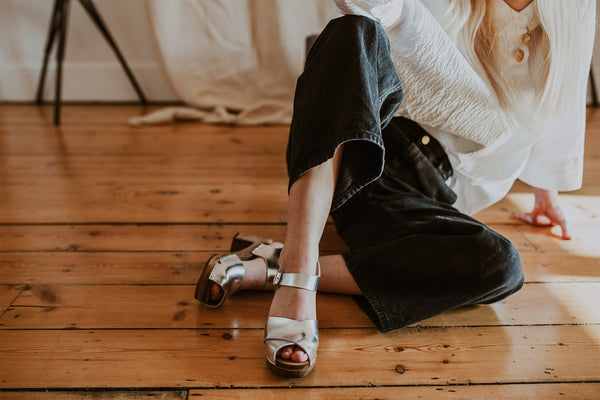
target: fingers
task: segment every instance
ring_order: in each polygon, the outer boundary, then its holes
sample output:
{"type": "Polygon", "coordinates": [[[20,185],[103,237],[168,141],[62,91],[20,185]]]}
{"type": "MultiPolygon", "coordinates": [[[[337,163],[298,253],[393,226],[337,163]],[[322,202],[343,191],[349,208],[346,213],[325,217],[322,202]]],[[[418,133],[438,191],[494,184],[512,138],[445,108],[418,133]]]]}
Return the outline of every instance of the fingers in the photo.
{"type": "Polygon", "coordinates": [[[571,240],[572,238],[568,231],[567,224],[566,220],[562,214],[557,214],[559,215],[556,215],[554,219],[553,219],[556,224],[560,226],[562,235],[560,237],[564,240],[571,240]]]}
{"type": "Polygon", "coordinates": [[[559,225],[561,229],[561,238],[565,240],[570,240],[571,236],[568,231],[566,219],[562,211],[558,205],[556,205],[546,211],[543,215],[550,223],[552,225],[559,225]]]}
{"type": "Polygon", "coordinates": [[[548,216],[541,214],[532,215],[533,225],[540,226],[549,226],[553,225],[551,220],[548,216]]]}
{"type": "Polygon", "coordinates": [[[560,224],[562,235],[562,239],[565,240],[571,240],[572,238],[572,237],[568,231],[566,221],[564,221],[560,224]]]}
{"type": "Polygon", "coordinates": [[[514,214],[516,218],[534,226],[550,226],[559,225],[561,229],[561,238],[565,240],[569,240],[572,238],[568,230],[565,215],[564,215],[558,202],[558,194],[556,191],[552,191],[534,188],[535,200],[534,208],[531,213],[523,214],[514,214]]]}
{"type": "Polygon", "coordinates": [[[518,213],[514,214],[514,217],[525,222],[529,224],[533,224],[531,214],[525,214],[518,213]]]}
{"type": "Polygon", "coordinates": [[[528,213],[524,214],[520,213],[515,213],[514,217],[531,225],[541,227],[553,226],[554,225],[559,225],[561,229],[561,238],[564,240],[571,240],[572,238],[569,232],[567,225],[566,219],[562,218],[558,218],[552,219],[546,215],[537,213],[528,213]]]}
{"type": "Polygon", "coordinates": [[[531,213],[523,214],[518,213],[514,214],[515,218],[516,218],[534,226],[552,226],[552,221],[548,217],[542,214],[535,214],[531,213]]]}

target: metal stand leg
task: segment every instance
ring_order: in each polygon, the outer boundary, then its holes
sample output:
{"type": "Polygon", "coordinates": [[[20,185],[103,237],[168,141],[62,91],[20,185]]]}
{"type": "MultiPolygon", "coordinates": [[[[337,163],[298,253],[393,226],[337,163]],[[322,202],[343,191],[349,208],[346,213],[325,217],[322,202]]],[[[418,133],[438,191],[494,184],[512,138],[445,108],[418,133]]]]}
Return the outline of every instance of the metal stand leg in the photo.
{"type": "Polygon", "coordinates": [[[43,89],[45,81],[47,69],[48,61],[52,48],[54,40],[55,35],[59,29],[62,7],[63,0],[55,0],[54,2],[53,11],[51,19],[46,43],[42,69],[38,83],[36,102],[41,104],[43,97],[43,89]]]}
{"type": "Polygon", "coordinates": [[[593,71],[591,69],[590,72],[590,80],[592,95],[592,99],[594,107],[598,107],[599,104],[598,99],[596,88],[593,71]]]}
{"type": "Polygon", "coordinates": [[[121,64],[143,105],[147,105],[147,101],[141,89],[137,83],[133,75],[119,49],[116,43],[113,39],[108,29],[104,23],[98,11],[91,0],[80,0],[81,5],[82,5],[103,35],[111,47],[121,64]]]}
{"type": "Polygon", "coordinates": [[[60,123],[61,92],[62,76],[62,63],[64,58],[65,40],[66,42],[69,0],[62,0],[62,9],[60,21],[60,33],[57,54],[57,64],[55,92],[54,125],[59,125],[60,123]]]}
{"type": "MultiPolygon", "coordinates": [[[[48,62],[55,40],[58,39],[58,46],[56,58],[57,62],[56,81],[55,93],[54,124],[59,126],[60,122],[61,94],[62,74],[62,63],[64,58],[67,29],[69,5],[69,0],[54,0],[53,12],[51,17],[45,49],[42,68],[38,85],[36,99],[36,103],[41,103],[43,99],[43,91],[47,72],[48,62]]],[[[103,35],[111,47],[121,64],[142,103],[146,105],[147,101],[143,93],[115,42],[103,21],[98,11],[91,0],[80,0],[81,4],[103,35]]]]}

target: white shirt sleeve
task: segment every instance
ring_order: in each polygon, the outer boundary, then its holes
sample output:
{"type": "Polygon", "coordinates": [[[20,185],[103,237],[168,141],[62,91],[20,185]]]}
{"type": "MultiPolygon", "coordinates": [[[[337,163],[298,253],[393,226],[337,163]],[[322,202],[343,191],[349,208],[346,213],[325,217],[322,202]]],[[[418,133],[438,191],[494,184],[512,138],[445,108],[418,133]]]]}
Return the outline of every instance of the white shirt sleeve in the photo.
{"type": "Polygon", "coordinates": [[[548,125],[546,133],[541,140],[532,146],[528,161],[519,179],[534,187],[550,190],[567,191],[580,189],[582,183],[586,109],[584,103],[570,117],[560,118],[548,125]]]}
{"type": "Polygon", "coordinates": [[[595,23],[595,2],[590,1],[585,23],[588,28],[587,37],[583,38],[585,45],[582,63],[571,63],[576,69],[567,73],[578,73],[576,93],[573,110],[569,115],[556,118],[546,124],[546,132],[539,141],[532,146],[527,164],[519,177],[519,179],[532,186],[542,189],[564,191],[577,190],[582,186],[584,142],[585,138],[587,88],[594,41],[595,23]]]}
{"type": "Polygon", "coordinates": [[[392,26],[400,17],[404,0],[334,0],[337,7],[340,12],[347,15],[358,15],[367,17],[376,20],[385,28],[392,26]]]}

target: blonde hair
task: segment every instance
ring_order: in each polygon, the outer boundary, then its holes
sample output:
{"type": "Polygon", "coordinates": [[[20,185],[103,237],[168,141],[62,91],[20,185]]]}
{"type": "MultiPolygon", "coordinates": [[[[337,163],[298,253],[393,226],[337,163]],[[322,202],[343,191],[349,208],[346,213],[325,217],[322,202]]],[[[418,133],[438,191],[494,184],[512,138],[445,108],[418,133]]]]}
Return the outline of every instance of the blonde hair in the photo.
{"type": "Polygon", "coordinates": [[[499,105],[522,124],[524,117],[535,123],[552,115],[560,115],[570,112],[574,101],[579,80],[586,79],[588,71],[579,66],[585,59],[585,40],[592,40],[585,37],[590,28],[589,23],[594,23],[595,18],[585,14],[594,11],[592,0],[534,0],[535,17],[539,22],[537,39],[530,44],[537,47],[531,50],[538,52],[537,57],[531,59],[534,69],[540,72],[536,86],[536,104],[533,110],[524,110],[518,88],[504,78],[494,61],[494,53],[496,45],[496,33],[499,28],[495,26],[489,12],[492,2],[501,0],[449,0],[451,4],[449,11],[449,34],[464,45],[459,46],[464,55],[481,75],[487,79],[497,98],[499,105]],[[580,75],[585,72],[585,77],[580,75]]]}

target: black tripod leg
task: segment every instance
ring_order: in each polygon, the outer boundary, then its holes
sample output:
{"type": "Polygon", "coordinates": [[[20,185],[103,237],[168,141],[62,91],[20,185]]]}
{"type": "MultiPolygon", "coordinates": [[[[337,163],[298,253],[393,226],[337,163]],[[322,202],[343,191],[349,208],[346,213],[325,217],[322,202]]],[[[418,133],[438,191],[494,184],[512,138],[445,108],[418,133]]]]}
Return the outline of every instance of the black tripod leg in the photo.
{"type": "Polygon", "coordinates": [[[119,60],[129,79],[142,103],[147,105],[147,101],[141,89],[137,83],[133,75],[110,33],[98,11],[91,0],[80,0],[80,2],[91,18],[95,23],[104,36],[119,60]]]}
{"type": "Polygon", "coordinates": [[[596,89],[595,81],[593,72],[594,71],[590,70],[590,80],[592,95],[593,105],[596,107],[598,107],[599,103],[598,99],[598,95],[596,89]]]}
{"type": "Polygon", "coordinates": [[[55,0],[54,3],[53,10],[50,22],[43,61],[43,63],[37,89],[36,102],[41,104],[43,96],[43,90],[45,82],[46,75],[48,62],[54,41],[55,35],[59,27],[60,20],[61,16],[62,6],[62,0],[55,0]]]}
{"type": "Polygon", "coordinates": [[[62,9],[60,23],[59,42],[57,52],[57,71],[55,93],[54,125],[59,125],[60,123],[61,90],[62,68],[62,62],[64,58],[64,53],[67,30],[68,12],[69,0],[62,0],[62,9]]]}

